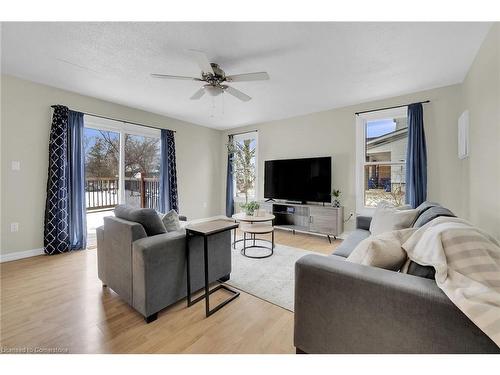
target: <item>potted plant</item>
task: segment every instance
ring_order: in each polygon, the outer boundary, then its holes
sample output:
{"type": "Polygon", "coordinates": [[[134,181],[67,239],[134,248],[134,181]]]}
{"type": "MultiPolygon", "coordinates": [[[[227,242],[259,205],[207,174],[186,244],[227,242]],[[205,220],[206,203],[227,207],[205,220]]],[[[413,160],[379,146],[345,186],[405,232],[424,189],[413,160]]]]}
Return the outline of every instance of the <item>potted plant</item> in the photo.
{"type": "Polygon", "coordinates": [[[240,204],[240,206],[248,216],[252,216],[256,210],[258,210],[260,206],[256,201],[251,201],[251,202],[240,204]]]}
{"type": "Polygon", "coordinates": [[[331,194],[333,198],[332,206],[335,207],[340,207],[340,203],[339,199],[341,194],[340,190],[336,190],[334,189],[331,194]]]}

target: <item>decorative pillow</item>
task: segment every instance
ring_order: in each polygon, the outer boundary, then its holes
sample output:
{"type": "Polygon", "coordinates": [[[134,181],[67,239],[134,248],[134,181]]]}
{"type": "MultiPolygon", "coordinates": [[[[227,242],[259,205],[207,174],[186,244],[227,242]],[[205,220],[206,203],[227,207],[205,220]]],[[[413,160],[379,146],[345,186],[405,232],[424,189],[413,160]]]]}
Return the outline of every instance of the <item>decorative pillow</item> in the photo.
{"type": "Polygon", "coordinates": [[[163,214],[162,220],[163,224],[168,232],[176,231],[181,229],[180,221],[179,220],[179,216],[175,210],[170,210],[169,212],[164,215],[163,214]]]}
{"type": "Polygon", "coordinates": [[[114,210],[115,216],[122,219],[139,223],[143,226],[148,236],[151,236],[159,234],[166,233],[166,230],[160,218],[154,209],[146,208],[137,208],[125,205],[117,205],[114,210]]]}
{"type": "Polygon", "coordinates": [[[406,205],[397,206],[396,209],[401,210],[405,210],[412,209],[411,205],[409,204],[404,204],[406,205]]]}
{"type": "Polygon", "coordinates": [[[375,211],[370,224],[370,231],[372,235],[377,235],[386,232],[409,228],[411,227],[418,213],[417,209],[398,209],[384,203],[378,205],[375,211]]]}
{"type": "Polygon", "coordinates": [[[398,230],[383,233],[375,236],[371,236],[359,243],[346,260],[355,263],[396,271],[400,269],[407,259],[407,253],[401,246],[411,235],[417,229],[409,228],[408,229],[398,230]]]}
{"type": "Polygon", "coordinates": [[[421,213],[430,208],[436,206],[441,206],[440,204],[435,202],[429,201],[425,201],[422,203],[417,207],[415,208],[421,213]]]}
{"type": "Polygon", "coordinates": [[[421,227],[426,224],[438,217],[444,216],[447,217],[455,217],[455,215],[448,209],[444,207],[440,206],[432,206],[424,211],[419,213],[418,218],[414,221],[413,227],[417,228],[421,227]]]}

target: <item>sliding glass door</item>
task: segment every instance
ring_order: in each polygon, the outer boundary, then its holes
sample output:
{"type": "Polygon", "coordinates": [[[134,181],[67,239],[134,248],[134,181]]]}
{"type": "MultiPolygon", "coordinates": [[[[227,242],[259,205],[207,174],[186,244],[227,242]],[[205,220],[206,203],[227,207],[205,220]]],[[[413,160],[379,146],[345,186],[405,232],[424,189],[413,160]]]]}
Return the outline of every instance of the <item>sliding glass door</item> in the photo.
{"type": "Polygon", "coordinates": [[[136,207],[144,207],[158,209],[159,205],[160,142],[160,130],[89,116],[85,117],[85,156],[86,188],[87,208],[91,210],[112,208],[121,202],[136,207]]]}
{"type": "Polygon", "coordinates": [[[118,204],[125,204],[137,207],[145,207],[159,210],[160,139],[160,134],[159,130],[91,116],[85,116],[84,148],[85,152],[85,194],[87,213],[87,240],[89,248],[95,247],[95,229],[102,225],[104,217],[113,215],[113,208],[118,204]]]}
{"type": "Polygon", "coordinates": [[[89,128],[85,128],[84,135],[85,169],[85,192],[86,206],[87,210],[100,210],[112,208],[119,203],[119,145],[120,133],[101,129],[89,128]]]}
{"type": "Polygon", "coordinates": [[[136,207],[142,207],[159,209],[159,184],[160,162],[160,138],[126,133],[124,137],[125,138],[124,157],[125,168],[124,175],[124,191],[125,189],[124,203],[136,207]]]}

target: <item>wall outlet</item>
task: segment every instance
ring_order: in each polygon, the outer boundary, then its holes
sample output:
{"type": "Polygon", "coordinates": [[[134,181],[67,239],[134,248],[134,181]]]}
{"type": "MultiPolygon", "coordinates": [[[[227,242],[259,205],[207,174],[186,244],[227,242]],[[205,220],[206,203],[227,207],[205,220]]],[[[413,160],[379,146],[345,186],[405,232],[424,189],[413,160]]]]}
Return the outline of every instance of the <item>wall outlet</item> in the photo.
{"type": "Polygon", "coordinates": [[[18,232],[19,230],[19,223],[15,222],[14,222],[10,224],[11,232],[18,232]]]}
{"type": "Polygon", "coordinates": [[[203,202],[203,208],[207,208],[207,202],[203,202]]]}
{"type": "Polygon", "coordinates": [[[21,167],[21,162],[19,161],[13,160],[11,163],[11,167],[12,171],[20,171],[21,167]]]}

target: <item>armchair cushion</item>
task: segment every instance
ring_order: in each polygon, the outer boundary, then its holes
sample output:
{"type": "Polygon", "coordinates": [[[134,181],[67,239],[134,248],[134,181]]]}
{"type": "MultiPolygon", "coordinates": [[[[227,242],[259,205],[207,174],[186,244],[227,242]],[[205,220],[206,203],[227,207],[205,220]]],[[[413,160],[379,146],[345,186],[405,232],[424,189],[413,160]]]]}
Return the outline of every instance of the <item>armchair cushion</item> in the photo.
{"type": "Polygon", "coordinates": [[[169,232],[176,231],[181,229],[180,223],[179,220],[180,220],[179,216],[175,210],[170,210],[169,212],[163,215],[161,219],[168,233],[169,232]]]}
{"type": "Polygon", "coordinates": [[[135,208],[130,206],[124,205],[116,205],[114,212],[116,217],[126,220],[139,223],[143,226],[145,231],[148,236],[153,236],[159,234],[165,233],[167,232],[164,225],[162,221],[154,209],[146,208],[135,208]]]}

